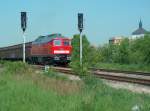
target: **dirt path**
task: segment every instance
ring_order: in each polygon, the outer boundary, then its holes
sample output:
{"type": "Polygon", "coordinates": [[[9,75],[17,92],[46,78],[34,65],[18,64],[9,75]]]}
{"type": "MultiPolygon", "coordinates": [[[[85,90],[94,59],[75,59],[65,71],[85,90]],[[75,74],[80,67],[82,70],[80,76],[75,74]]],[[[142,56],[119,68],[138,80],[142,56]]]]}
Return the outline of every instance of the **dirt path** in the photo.
{"type": "Polygon", "coordinates": [[[118,89],[125,89],[129,90],[133,92],[140,93],[150,94],[150,86],[147,86],[135,84],[123,82],[119,82],[110,80],[103,80],[105,84],[106,83],[108,86],[118,89]]]}

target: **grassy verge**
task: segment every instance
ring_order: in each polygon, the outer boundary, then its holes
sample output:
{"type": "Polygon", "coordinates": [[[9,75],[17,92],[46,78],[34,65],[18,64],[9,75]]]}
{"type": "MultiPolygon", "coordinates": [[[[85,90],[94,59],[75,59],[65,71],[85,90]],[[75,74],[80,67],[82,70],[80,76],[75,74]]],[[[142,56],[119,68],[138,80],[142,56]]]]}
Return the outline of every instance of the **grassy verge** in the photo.
{"type": "Polygon", "coordinates": [[[108,63],[99,63],[95,66],[98,68],[111,69],[117,70],[130,71],[137,71],[146,72],[150,72],[150,65],[138,64],[122,64],[108,63]]]}
{"type": "Polygon", "coordinates": [[[139,105],[142,111],[150,111],[150,95],[132,93],[128,91],[124,90],[117,90],[109,87],[103,84],[102,81],[93,77],[85,77],[81,79],[84,81],[72,81],[56,76],[58,74],[51,71],[46,75],[39,71],[31,69],[28,65],[20,63],[4,63],[0,69],[2,71],[0,74],[0,111],[131,111],[131,108],[135,105],[139,105]]]}

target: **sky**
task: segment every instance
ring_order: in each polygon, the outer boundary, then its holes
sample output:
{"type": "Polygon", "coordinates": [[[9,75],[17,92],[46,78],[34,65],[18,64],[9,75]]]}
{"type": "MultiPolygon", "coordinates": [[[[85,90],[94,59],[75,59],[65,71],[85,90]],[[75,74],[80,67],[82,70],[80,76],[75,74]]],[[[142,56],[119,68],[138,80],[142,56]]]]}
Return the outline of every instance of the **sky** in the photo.
{"type": "Polygon", "coordinates": [[[31,41],[35,40],[38,36],[42,35],[46,35],[54,33],[60,33],[63,35],[71,38],[75,34],[79,33],[77,26],[77,13],[84,13],[84,27],[83,34],[85,34],[90,42],[94,45],[102,45],[108,42],[109,38],[116,36],[130,36],[132,32],[138,28],[138,23],[141,17],[143,22],[143,26],[146,30],[150,31],[150,0],[0,0],[0,38],[1,42],[0,43],[0,47],[2,47],[17,44],[23,42],[21,26],[20,19],[20,11],[26,11],[28,18],[27,29],[25,33],[27,41],[31,41]]]}

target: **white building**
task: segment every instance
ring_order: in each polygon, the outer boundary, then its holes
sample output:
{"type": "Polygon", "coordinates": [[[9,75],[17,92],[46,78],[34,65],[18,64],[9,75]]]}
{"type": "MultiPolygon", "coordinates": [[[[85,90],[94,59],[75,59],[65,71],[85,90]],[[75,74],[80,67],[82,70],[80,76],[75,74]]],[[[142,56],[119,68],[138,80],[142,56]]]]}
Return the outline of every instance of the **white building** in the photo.
{"type": "Polygon", "coordinates": [[[124,36],[116,36],[109,39],[109,44],[113,44],[120,45],[121,41],[122,43],[123,37],[124,36]]]}

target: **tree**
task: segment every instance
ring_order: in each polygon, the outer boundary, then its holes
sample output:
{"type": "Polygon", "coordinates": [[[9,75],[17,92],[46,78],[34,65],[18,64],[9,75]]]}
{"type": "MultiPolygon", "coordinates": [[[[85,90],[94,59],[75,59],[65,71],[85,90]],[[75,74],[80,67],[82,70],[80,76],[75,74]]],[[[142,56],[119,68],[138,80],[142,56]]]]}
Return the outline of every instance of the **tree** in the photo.
{"type": "Polygon", "coordinates": [[[90,44],[85,35],[82,36],[83,44],[83,52],[82,67],[80,64],[80,35],[74,35],[72,41],[72,46],[73,48],[70,66],[71,66],[75,73],[82,75],[88,74],[87,73],[88,69],[90,65],[89,61],[91,54],[90,56],[91,50],[90,44]]]}
{"type": "Polygon", "coordinates": [[[118,47],[119,47],[118,58],[118,63],[124,64],[128,64],[129,62],[129,40],[128,39],[124,39],[118,47]]]}
{"type": "Polygon", "coordinates": [[[99,48],[100,53],[102,57],[102,62],[111,63],[123,63],[121,64],[125,63],[129,63],[129,41],[128,39],[124,39],[121,43],[120,45],[111,44],[107,44],[102,47],[99,48]]]}
{"type": "Polygon", "coordinates": [[[131,63],[146,64],[150,64],[150,47],[149,49],[150,45],[150,34],[146,34],[145,36],[137,39],[133,41],[132,40],[131,51],[130,55],[131,53],[131,63]]]}

